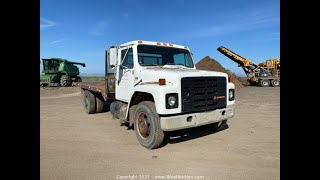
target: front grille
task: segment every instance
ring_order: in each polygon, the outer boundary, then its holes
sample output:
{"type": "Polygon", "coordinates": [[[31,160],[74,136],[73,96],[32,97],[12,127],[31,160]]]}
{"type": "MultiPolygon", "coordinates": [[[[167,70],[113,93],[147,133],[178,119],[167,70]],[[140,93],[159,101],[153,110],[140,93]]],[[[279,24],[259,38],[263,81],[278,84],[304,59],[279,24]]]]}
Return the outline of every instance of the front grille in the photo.
{"type": "Polygon", "coordinates": [[[181,79],[181,95],[182,109],[182,113],[192,112],[203,111],[218,109],[226,107],[226,77],[187,77],[181,79]]]}

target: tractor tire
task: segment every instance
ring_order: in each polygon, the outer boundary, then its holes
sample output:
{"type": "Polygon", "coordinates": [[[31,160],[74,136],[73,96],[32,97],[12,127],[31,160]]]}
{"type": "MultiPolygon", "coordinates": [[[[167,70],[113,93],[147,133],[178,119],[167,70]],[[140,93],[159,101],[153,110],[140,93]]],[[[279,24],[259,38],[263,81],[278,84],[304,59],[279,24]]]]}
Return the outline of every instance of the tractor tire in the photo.
{"type": "Polygon", "coordinates": [[[96,111],[97,113],[101,113],[103,110],[104,104],[104,100],[102,96],[102,95],[97,93],[95,96],[96,100],[96,111]]]}
{"type": "Polygon", "coordinates": [[[275,80],[271,80],[271,85],[274,87],[279,87],[280,85],[280,81],[278,80],[273,79],[275,80]]]}
{"type": "Polygon", "coordinates": [[[135,109],[133,114],[134,126],[135,134],[138,140],[141,145],[148,149],[153,149],[157,148],[162,144],[164,137],[164,133],[162,129],[161,128],[159,115],[157,114],[155,106],[153,102],[149,101],[143,101],[138,104],[135,109]]]}
{"type": "Polygon", "coordinates": [[[65,87],[70,86],[72,83],[72,79],[70,77],[66,75],[62,75],[60,79],[60,86],[65,87]]]}
{"type": "Polygon", "coordinates": [[[208,126],[209,130],[216,131],[214,132],[222,130],[226,125],[227,124],[227,120],[225,120],[211,124],[208,126]]]}
{"type": "Polygon", "coordinates": [[[96,109],[96,100],[95,95],[91,92],[87,90],[84,91],[84,96],[83,101],[84,107],[87,114],[91,114],[95,113],[96,109]]]}
{"type": "Polygon", "coordinates": [[[264,79],[260,80],[260,86],[265,87],[269,87],[270,85],[270,81],[267,79],[264,79]]]}
{"type": "Polygon", "coordinates": [[[75,76],[75,82],[82,82],[82,81],[81,77],[77,76],[76,78],[75,76]]]}

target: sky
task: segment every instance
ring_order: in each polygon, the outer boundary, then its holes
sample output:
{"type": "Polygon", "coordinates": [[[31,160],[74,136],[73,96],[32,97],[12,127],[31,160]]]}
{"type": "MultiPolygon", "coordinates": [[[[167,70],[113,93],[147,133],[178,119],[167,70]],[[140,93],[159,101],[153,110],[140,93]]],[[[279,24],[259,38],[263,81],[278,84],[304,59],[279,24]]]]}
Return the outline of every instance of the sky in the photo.
{"type": "Polygon", "coordinates": [[[171,43],[188,46],[193,54],[195,64],[207,55],[216,60],[223,66],[241,76],[245,76],[243,69],[216,49],[220,46],[224,46],[236,53],[254,62],[259,63],[271,58],[280,57],[280,0],[271,0],[265,1],[257,0],[136,0],[48,0],[40,0],[40,59],[56,57],[86,63],[86,67],[79,67],[81,74],[99,74],[104,72],[104,63],[105,51],[109,45],[117,45],[134,40],[144,40],[171,43]]]}

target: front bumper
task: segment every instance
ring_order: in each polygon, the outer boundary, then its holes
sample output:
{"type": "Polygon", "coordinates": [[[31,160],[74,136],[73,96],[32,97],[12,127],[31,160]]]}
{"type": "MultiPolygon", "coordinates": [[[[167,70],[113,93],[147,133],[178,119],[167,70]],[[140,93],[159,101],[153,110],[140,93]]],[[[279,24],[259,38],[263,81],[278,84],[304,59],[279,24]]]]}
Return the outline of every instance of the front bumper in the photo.
{"type": "Polygon", "coordinates": [[[167,131],[171,131],[189,128],[200,126],[217,122],[231,118],[234,116],[235,112],[234,106],[229,106],[229,107],[206,112],[196,113],[186,114],[167,117],[160,117],[160,121],[162,130],[167,131]]]}

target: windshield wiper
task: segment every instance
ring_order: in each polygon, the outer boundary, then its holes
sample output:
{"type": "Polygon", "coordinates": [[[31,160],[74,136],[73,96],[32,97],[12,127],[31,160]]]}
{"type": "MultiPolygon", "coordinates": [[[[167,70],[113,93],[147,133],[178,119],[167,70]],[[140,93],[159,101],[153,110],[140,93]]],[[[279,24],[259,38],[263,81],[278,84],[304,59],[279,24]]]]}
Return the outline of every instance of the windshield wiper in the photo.
{"type": "Polygon", "coordinates": [[[162,67],[166,65],[179,65],[181,66],[188,67],[182,64],[176,64],[172,63],[168,63],[162,66],[162,67]]]}
{"type": "Polygon", "coordinates": [[[143,66],[161,66],[158,64],[140,64],[143,66]]]}

